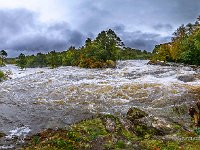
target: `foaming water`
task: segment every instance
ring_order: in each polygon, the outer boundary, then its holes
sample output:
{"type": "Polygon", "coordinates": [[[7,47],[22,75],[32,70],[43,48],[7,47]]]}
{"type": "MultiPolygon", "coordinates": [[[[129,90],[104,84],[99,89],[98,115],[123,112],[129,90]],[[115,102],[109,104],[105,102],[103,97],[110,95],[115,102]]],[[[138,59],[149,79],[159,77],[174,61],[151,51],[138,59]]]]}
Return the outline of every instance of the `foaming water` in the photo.
{"type": "MultiPolygon", "coordinates": [[[[174,106],[182,106],[185,108],[195,102],[195,96],[189,93],[192,88],[200,86],[200,81],[197,77],[193,82],[184,82],[179,80],[178,77],[186,75],[193,76],[197,74],[192,68],[181,66],[157,66],[147,65],[148,61],[140,60],[132,60],[128,61],[121,61],[117,62],[117,68],[113,69],[109,68],[105,69],[85,69],[77,67],[60,67],[56,69],[41,68],[29,69],[22,71],[11,65],[1,68],[1,70],[13,72],[10,75],[10,79],[4,82],[0,83],[1,88],[0,89],[0,132],[4,132],[8,135],[7,137],[20,136],[24,138],[27,134],[32,134],[47,128],[58,128],[65,127],[71,124],[90,117],[98,113],[102,113],[119,114],[124,115],[130,107],[135,106],[145,110],[153,115],[166,116],[166,117],[171,116],[172,118],[179,119],[172,111],[174,106]],[[12,128],[17,127],[15,130],[12,128]]],[[[182,115],[187,118],[186,113],[182,115]]]]}

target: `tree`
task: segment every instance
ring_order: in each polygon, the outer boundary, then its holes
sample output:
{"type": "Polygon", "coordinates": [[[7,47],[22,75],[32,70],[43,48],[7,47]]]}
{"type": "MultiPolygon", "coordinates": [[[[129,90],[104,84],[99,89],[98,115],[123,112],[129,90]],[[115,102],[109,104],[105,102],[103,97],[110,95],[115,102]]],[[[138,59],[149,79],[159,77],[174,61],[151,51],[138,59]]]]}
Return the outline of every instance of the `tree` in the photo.
{"type": "Polygon", "coordinates": [[[0,53],[1,61],[1,65],[4,65],[4,60],[7,56],[7,54],[5,50],[1,50],[0,53]]]}
{"type": "Polygon", "coordinates": [[[116,61],[118,58],[119,53],[120,49],[122,49],[124,46],[123,42],[121,40],[116,34],[113,30],[110,29],[106,31],[102,31],[101,34],[100,32],[94,41],[98,45],[100,52],[99,54],[102,54],[102,58],[104,61],[109,60],[111,60],[116,61]]]}
{"type": "Polygon", "coordinates": [[[200,27],[199,20],[200,22],[200,17],[198,17],[198,21],[192,24],[192,23],[187,24],[186,26],[182,25],[176,30],[173,35],[172,42],[171,41],[168,45],[167,43],[156,46],[153,52],[154,55],[153,58],[154,59],[178,62],[182,62],[186,64],[200,65],[200,27]]]}
{"type": "Polygon", "coordinates": [[[78,65],[79,57],[79,53],[77,49],[75,47],[71,46],[67,51],[63,52],[62,53],[62,65],[67,66],[77,66],[78,65]]]}
{"type": "Polygon", "coordinates": [[[45,54],[39,53],[38,52],[35,60],[37,65],[37,66],[43,68],[41,67],[46,67],[47,65],[47,60],[45,54]]]}
{"type": "Polygon", "coordinates": [[[49,54],[48,52],[49,57],[48,62],[51,68],[55,68],[61,65],[62,63],[62,58],[60,58],[59,54],[54,51],[56,50],[51,51],[49,54]]]}
{"type": "Polygon", "coordinates": [[[163,43],[165,44],[156,45],[153,51],[154,54],[153,59],[154,60],[167,61],[171,61],[171,52],[170,54],[171,43],[163,43]]]}
{"type": "Polygon", "coordinates": [[[26,69],[27,61],[26,56],[22,53],[18,56],[17,65],[23,70],[25,67],[26,69]]]}

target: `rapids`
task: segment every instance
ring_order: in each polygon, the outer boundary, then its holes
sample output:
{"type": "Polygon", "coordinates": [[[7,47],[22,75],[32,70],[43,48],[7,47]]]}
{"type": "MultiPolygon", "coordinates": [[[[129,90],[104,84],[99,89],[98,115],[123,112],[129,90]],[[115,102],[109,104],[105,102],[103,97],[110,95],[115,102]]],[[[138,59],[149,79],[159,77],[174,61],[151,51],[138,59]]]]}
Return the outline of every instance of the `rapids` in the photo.
{"type": "Polygon", "coordinates": [[[197,99],[196,95],[192,94],[191,90],[200,86],[200,79],[198,78],[191,82],[185,82],[178,80],[178,76],[185,75],[194,76],[199,74],[199,70],[194,71],[192,68],[183,66],[159,66],[147,65],[148,61],[142,60],[131,60],[129,61],[118,61],[117,68],[113,69],[109,68],[105,69],[85,69],[77,67],[60,67],[55,69],[43,68],[38,68],[32,69],[28,68],[24,71],[19,70],[16,66],[11,65],[1,68],[1,70],[11,72],[9,80],[0,83],[0,131],[7,135],[5,138],[0,140],[0,149],[12,148],[13,140],[18,143],[22,143],[26,135],[33,134],[48,128],[63,128],[99,113],[108,113],[116,115],[125,115],[128,110],[131,106],[137,107],[147,112],[152,116],[166,118],[170,119],[171,121],[189,124],[190,119],[187,113],[188,106],[194,105],[197,99]],[[181,108],[180,110],[176,108],[181,108]]]}

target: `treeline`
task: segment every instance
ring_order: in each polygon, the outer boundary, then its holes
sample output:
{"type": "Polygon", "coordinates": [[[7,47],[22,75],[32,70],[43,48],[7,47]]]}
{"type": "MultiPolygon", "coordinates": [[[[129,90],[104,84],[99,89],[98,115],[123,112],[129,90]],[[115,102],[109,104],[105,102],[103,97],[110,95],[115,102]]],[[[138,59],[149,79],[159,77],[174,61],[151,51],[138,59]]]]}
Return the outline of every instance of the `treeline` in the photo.
{"type": "Polygon", "coordinates": [[[200,17],[198,17],[196,22],[192,24],[193,23],[190,23],[186,25],[181,25],[174,33],[171,42],[158,45],[156,45],[154,50],[153,51],[154,56],[153,56],[152,60],[158,60],[175,62],[179,62],[187,64],[196,65],[200,65],[200,25],[199,20],[200,22],[200,17]]]}
{"type": "Polygon", "coordinates": [[[27,56],[21,53],[17,59],[17,64],[21,69],[28,67],[28,68],[39,67],[47,67],[55,68],[61,66],[77,66],[85,68],[100,68],[115,67],[116,63],[116,60],[140,59],[149,59],[151,55],[152,54],[148,52],[125,47],[123,43],[113,30],[109,29],[109,30],[100,32],[97,37],[93,40],[89,38],[85,41],[85,45],[83,47],[76,49],[75,47],[71,47],[66,51],[60,52],[52,51],[46,54],[38,53],[37,55],[27,56]]]}

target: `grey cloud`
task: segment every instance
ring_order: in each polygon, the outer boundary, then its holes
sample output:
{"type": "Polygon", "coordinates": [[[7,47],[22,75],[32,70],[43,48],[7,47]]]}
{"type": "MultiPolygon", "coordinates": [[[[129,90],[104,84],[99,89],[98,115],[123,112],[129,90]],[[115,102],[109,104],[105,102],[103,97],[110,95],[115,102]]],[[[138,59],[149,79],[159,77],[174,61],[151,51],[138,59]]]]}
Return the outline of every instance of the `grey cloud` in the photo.
{"type": "MultiPolygon", "coordinates": [[[[32,50],[49,51],[53,49],[59,50],[63,50],[72,45],[77,46],[81,46],[86,38],[87,37],[93,38],[101,31],[113,27],[113,28],[121,38],[127,46],[140,49],[145,49],[149,51],[153,49],[154,45],[159,43],[168,42],[172,33],[179,25],[194,22],[196,17],[200,14],[200,1],[198,0],[143,0],[88,0],[78,0],[74,2],[70,2],[73,8],[70,8],[69,13],[71,20],[55,22],[56,23],[48,24],[41,23],[38,19],[40,15],[25,9],[14,9],[16,10],[8,9],[0,10],[0,49],[25,50],[32,50]]],[[[65,6],[66,1],[60,0],[63,6],[65,6]]]]}
{"type": "MultiPolygon", "coordinates": [[[[65,22],[61,22],[49,24],[45,24],[39,21],[36,14],[28,10],[24,9],[7,9],[3,10],[0,10],[0,17],[2,21],[0,23],[0,49],[8,49],[10,54],[13,50],[13,54],[15,50],[28,51],[40,51],[61,50],[65,50],[72,45],[75,46],[81,46],[85,37],[81,32],[74,30],[71,29],[69,25],[65,22]]],[[[12,55],[11,53],[10,56],[12,55]]]]}
{"type": "Polygon", "coordinates": [[[139,39],[134,39],[132,40],[126,41],[125,44],[129,47],[136,48],[137,49],[151,51],[157,43],[157,42],[153,40],[139,39]]]}
{"type": "Polygon", "coordinates": [[[171,33],[171,28],[174,30],[179,26],[184,23],[185,24],[194,21],[197,16],[200,15],[200,1],[198,0],[150,0],[108,0],[84,0],[79,4],[77,8],[78,12],[74,14],[76,22],[76,24],[80,23],[79,29],[80,28],[84,30],[95,32],[100,30],[108,26],[112,26],[116,24],[124,24],[130,27],[132,26],[137,28],[138,31],[141,26],[145,26],[146,28],[151,27],[155,25],[159,27],[160,31],[165,29],[168,30],[169,28],[171,33]]]}
{"type": "Polygon", "coordinates": [[[117,33],[119,35],[126,46],[134,48],[143,50],[152,51],[156,44],[162,43],[170,41],[170,36],[164,36],[164,37],[159,34],[151,33],[144,33],[141,31],[129,32],[125,31],[124,25],[115,25],[117,26],[113,27],[117,33]]]}
{"type": "Polygon", "coordinates": [[[17,34],[23,31],[23,30],[27,30],[29,27],[34,28],[35,24],[34,20],[36,19],[36,15],[29,11],[22,9],[16,9],[13,11],[9,9],[3,9],[5,10],[0,10],[0,16],[1,20],[0,25],[1,28],[0,33],[1,35],[10,34],[17,34]]]}
{"type": "MultiPolygon", "coordinates": [[[[140,38],[134,38],[134,36],[131,40],[130,38],[128,39],[127,40],[125,36],[124,38],[125,42],[124,43],[129,47],[130,47],[143,50],[152,51],[155,46],[156,45],[162,43],[169,42],[171,38],[170,37],[154,36],[151,38],[147,38],[144,36],[144,38],[141,34],[140,38]]],[[[149,37],[152,35],[150,33],[149,37]]],[[[148,34],[144,34],[142,35],[147,35],[148,34]]]]}
{"type": "Polygon", "coordinates": [[[59,40],[54,38],[38,35],[30,35],[26,36],[23,36],[18,39],[11,41],[10,42],[11,47],[8,47],[8,49],[19,50],[25,51],[23,50],[30,51],[47,51],[55,49],[55,50],[59,50],[63,49],[63,50],[67,48],[67,44],[65,40],[59,39],[59,40]]]}
{"type": "Polygon", "coordinates": [[[125,26],[121,24],[119,25],[117,25],[112,28],[117,32],[124,32],[125,28],[125,26]]]}
{"type": "Polygon", "coordinates": [[[172,31],[173,30],[173,26],[169,24],[157,24],[152,27],[156,30],[160,30],[163,31],[161,30],[168,31],[172,31]]]}

